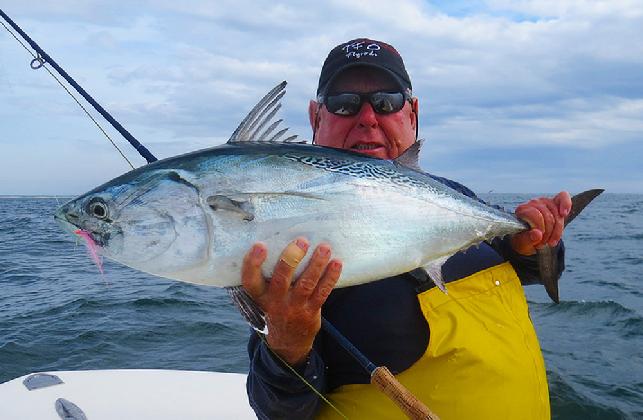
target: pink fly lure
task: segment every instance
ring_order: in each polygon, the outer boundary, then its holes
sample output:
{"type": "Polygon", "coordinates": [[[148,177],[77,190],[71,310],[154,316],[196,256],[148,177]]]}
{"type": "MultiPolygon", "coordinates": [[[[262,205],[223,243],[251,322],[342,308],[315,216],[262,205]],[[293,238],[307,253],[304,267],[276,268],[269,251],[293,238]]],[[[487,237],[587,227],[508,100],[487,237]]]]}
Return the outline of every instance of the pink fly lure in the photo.
{"type": "Polygon", "coordinates": [[[84,239],[89,254],[92,259],[97,266],[101,274],[104,274],[103,267],[102,258],[98,254],[97,250],[98,248],[95,242],[88,232],[80,229],[73,232],[78,235],[84,239]]]}

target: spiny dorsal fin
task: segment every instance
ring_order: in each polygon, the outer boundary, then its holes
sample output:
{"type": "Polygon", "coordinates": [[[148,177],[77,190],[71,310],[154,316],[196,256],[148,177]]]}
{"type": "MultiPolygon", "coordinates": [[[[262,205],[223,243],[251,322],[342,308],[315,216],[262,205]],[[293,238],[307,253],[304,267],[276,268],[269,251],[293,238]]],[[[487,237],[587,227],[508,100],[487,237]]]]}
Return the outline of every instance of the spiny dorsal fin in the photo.
{"type": "MultiPolygon", "coordinates": [[[[284,128],[269,138],[268,137],[276,128],[282,120],[273,121],[274,117],[281,107],[280,101],[285,94],[285,89],[287,82],[283,81],[266,94],[254,107],[242,121],[228,141],[228,143],[249,142],[275,142],[280,141],[280,137],[289,129],[284,128]],[[268,127],[264,130],[267,125],[268,127]]],[[[292,143],[296,136],[289,136],[284,142],[292,143]]],[[[304,141],[299,143],[306,143],[304,141]]]]}
{"type": "Polygon", "coordinates": [[[423,172],[419,165],[419,155],[424,139],[419,139],[408,148],[405,152],[394,160],[396,164],[412,169],[419,172],[423,172]]]}

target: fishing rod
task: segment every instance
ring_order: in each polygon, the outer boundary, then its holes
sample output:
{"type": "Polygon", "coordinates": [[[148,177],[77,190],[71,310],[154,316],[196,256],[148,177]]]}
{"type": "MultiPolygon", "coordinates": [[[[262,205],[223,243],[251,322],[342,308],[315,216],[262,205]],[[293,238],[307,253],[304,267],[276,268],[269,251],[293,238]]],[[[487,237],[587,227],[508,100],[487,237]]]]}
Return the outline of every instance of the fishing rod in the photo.
{"type": "Polygon", "coordinates": [[[37,55],[30,63],[31,69],[39,69],[47,62],[89,103],[129,142],[148,163],[157,162],[157,158],[135,138],[99,104],[63,69],[34,41],[0,8],[0,16],[36,51],[37,55]]]}
{"type": "Polygon", "coordinates": [[[439,420],[439,417],[435,414],[423,403],[399,382],[386,366],[377,366],[373,363],[329,322],[322,316],[321,321],[322,328],[338,342],[349,354],[355,358],[358,362],[371,376],[371,384],[375,385],[378,389],[386,395],[411,419],[439,420]]]}

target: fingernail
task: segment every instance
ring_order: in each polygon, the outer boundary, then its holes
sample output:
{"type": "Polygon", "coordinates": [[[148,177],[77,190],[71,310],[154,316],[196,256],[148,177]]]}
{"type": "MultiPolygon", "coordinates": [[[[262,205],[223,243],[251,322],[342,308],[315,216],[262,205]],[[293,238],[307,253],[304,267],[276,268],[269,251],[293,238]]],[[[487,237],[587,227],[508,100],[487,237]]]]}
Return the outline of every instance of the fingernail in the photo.
{"type": "Polygon", "coordinates": [[[264,250],[263,247],[259,246],[260,245],[255,245],[252,250],[252,255],[255,257],[259,257],[263,254],[264,250]]]}
{"type": "Polygon", "coordinates": [[[319,255],[325,257],[329,255],[331,251],[329,247],[327,246],[320,246],[319,249],[319,255]]]}
{"type": "Polygon", "coordinates": [[[308,244],[305,240],[301,238],[296,240],[296,245],[301,249],[305,251],[308,249],[308,244]]]}
{"type": "Polygon", "coordinates": [[[535,241],[539,239],[539,237],[538,233],[534,232],[530,232],[530,234],[529,236],[531,241],[535,241]]]}
{"type": "Polygon", "coordinates": [[[340,261],[335,260],[330,263],[332,269],[337,271],[341,270],[342,266],[342,262],[340,261]]]}

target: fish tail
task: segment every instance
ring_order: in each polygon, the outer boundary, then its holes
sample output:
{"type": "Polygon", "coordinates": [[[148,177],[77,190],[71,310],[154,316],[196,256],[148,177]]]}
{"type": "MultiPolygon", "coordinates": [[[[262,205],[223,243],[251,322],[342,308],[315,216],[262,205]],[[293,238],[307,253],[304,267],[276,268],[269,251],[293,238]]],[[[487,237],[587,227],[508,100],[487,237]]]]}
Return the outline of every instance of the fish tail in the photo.
{"type": "Polygon", "coordinates": [[[554,303],[559,303],[559,291],[558,282],[559,278],[558,273],[558,253],[554,251],[552,247],[546,245],[541,248],[537,249],[537,258],[541,279],[547,293],[554,303]]]}
{"type": "MultiPolygon", "coordinates": [[[[546,291],[554,303],[559,303],[559,293],[558,280],[559,282],[558,268],[559,264],[558,259],[558,253],[554,251],[552,247],[545,246],[537,250],[537,256],[541,279],[546,291]]],[[[564,222],[566,227],[590,202],[604,191],[604,189],[591,189],[578,194],[571,198],[572,204],[571,211],[564,222]]]]}

